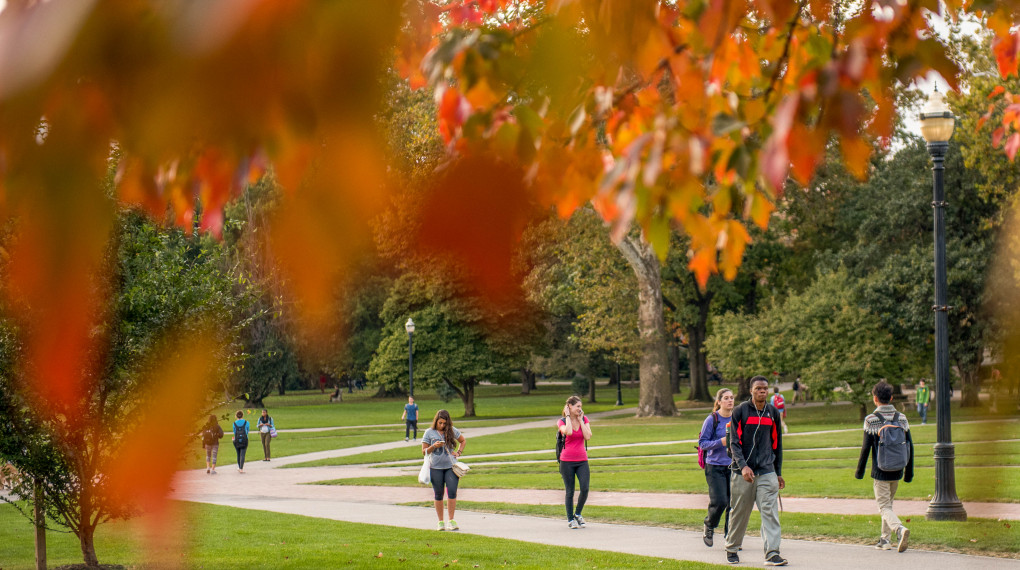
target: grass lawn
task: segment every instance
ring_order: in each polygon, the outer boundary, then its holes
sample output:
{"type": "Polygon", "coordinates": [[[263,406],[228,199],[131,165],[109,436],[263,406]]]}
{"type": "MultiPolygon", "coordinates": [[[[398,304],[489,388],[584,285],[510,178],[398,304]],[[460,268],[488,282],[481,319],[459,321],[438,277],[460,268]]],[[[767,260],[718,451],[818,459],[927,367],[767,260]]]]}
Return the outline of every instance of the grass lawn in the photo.
{"type": "MultiPolygon", "coordinates": [[[[200,504],[184,504],[185,518],[176,530],[188,537],[186,545],[175,545],[157,552],[155,562],[175,561],[187,568],[324,568],[348,567],[369,568],[473,567],[562,568],[594,567],[603,568],[649,568],[661,562],[656,558],[544,545],[458,533],[424,533],[420,530],[344,522],[307,517],[200,504]]],[[[5,570],[32,569],[34,565],[33,533],[30,524],[8,504],[0,507],[0,560],[5,570]]],[[[101,563],[151,567],[154,561],[143,552],[132,522],[102,524],[96,534],[97,554],[101,563]]],[[[47,554],[50,567],[82,562],[77,539],[71,534],[47,532],[47,554]]],[[[679,568],[692,569],[720,568],[724,566],[681,561],[679,568]]]]}
{"type": "MultiPolygon", "coordinates": [[[[971,519],[965,522],[932,522],[922,518],[903,518],[903,523],[911,529],[910,548],[1020,558],[1020,527],[1011,522],[988,519],[971,519]]],[[[872,545],[877,542],[880,529],[879,515],[826,515],[784,512],[780,514],[783,538],[792,538],[872,545]]],[[[702,531],[705,510],[586,506],[584,513],[588,522],[646,525],[702,531]]],[[[459,501],[458,510],[564,518],[562,505],[528,505],[459,501]]],[[[759,535],[760,517],[757,511],[753,510],[748,527],[749,534],[759,535]]],[[[431,503],[413,503],[413,505],[431,508],[431,503]]]]}

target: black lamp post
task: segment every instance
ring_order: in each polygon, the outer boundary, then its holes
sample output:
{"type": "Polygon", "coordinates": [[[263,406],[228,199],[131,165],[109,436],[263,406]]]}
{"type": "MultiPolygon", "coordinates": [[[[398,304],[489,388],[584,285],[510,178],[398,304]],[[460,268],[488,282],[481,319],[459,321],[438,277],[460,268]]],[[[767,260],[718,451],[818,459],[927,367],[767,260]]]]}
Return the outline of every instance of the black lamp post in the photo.
{"type": "Polygon", "coordinates": [[[621,392],[622,381],[621,372],[619,363],[616,363],[617,379],[617,400],[615,405],[619,406],[623,406],[622,397],[622,390],[621,392]]]}
{"type": "Polygon", "coordinates": [[[415,330],[415,325],[412,319],[410,317],[405,324],[405,329],[408,335],[409,366],[409,396],[413,397],[413,355],[412,346],[413,334],[415,330]]]}
{"type": "Polygon", "coordinates": [[[935,493],[926,513],[926,519],[966,521],[967,514],[957,495],[955,487],[955,447],[951,440],[950,393],[947,329],[947,315],[949,308],[946,299],[947,278],[946,270],[945,221],[944,161],[956,120],[942,95],[936,89],[929,98],[920,116],[921,132],[927,143],[927,149],[933,160],[933,187],[935,274],[935,303],[932,308],[935,318],[935,366],[937,442],[934,446],[936,485],[935,493]]]}

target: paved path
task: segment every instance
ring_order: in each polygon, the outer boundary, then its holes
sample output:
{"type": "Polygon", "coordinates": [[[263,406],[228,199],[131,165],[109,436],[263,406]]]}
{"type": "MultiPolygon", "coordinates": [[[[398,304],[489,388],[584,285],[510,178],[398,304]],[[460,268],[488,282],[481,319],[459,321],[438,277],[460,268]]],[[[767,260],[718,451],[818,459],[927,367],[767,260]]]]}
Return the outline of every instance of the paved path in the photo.
{"type": "MultiPolygon", "coordinates": [[[[373,487],[308,485],[313,482],[331,479],[384,475],[414,477],[418,469],[417,465],[378,468],[362,465],[277,469],[281,465],[418,445],[399,441],[281,458],[270,462],[248,462],[245,474],[239,474],[232,465],[223,465],[215,477],[199,470],[181,472],[175,477],[175,499],[355,522],[424,529],[434,529],[434,510],[398,504],[425,501],[432,497],[429,489],[418,487],[373,487]]],[[[673,559],[725,564],[725,555],[719,543],[714,549],[703,546],[699,532],[630,525],[602,524],[590,520],[588,528],[576,531],[568,530],[564,521],[547,518],[459,511],[457,517],[463,532],[554,545],[568,544],[572,546],[673,559]]],[[[782,551],[794,567],[839,570],[893,564],[902,569],[1020,569],[1020,560],[973,556],[910,549],[906,553],[882,552],[869,547],[813,541],[783,540],[782,551]]],[[[588,505],[703,509],[708,497],[698,494],[591,492],[588,505]]],[[[462,488],[458,498],[467,501],[562,505],[562,491],[549,490],[472,489],[469,484],[462,488]]],[[[783,501],[785,511],[849,514],[875,514],[875,506],[871,499],[819,499],[787,497],[783,501]]],[[[1020,504],[966,503],[969,516],[1020,520],[1020,504]]],[[[551,420],[545,419],[511,425],[469,428],[463,431],[470,437],[548,426],[551,420]]],[[[746,537],[741,556],[745,566],[763,566],[762,543],[759,537],[746,537]]],[[[920,501],[896,501],[896,511],[902,516],[923,516],[928,503],[920,501]]],[[[589,415],[593,417],[635,413],[633,408],[589,415]]],[[[232,455],[228,447],[224,449],[223,459],[232,455]]]]}

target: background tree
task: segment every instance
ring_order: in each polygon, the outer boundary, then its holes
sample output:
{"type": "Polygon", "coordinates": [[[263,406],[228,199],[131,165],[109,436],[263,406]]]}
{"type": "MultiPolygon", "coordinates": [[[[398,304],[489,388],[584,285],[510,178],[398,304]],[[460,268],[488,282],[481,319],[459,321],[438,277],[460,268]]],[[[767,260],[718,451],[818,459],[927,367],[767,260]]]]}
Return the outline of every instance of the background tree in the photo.
{"type": "Polygon", "coordinates": [[[9,360],[2,370],[4,433],[0,456],[24,474],[13,493],[29,503],[35,500],[33,481],[42,482],[47,516],[78,536],[85,565],[98,566],[93,534],[100,523],[135,515],[147,495],[127,496],[119,486],[125,477],[138,476],[173,460],[189,439],[191,419],[187,411],[203,406],[223,387],[208,381],[215,377],[224,377],[231,364],[230,354],[238,349],[232,342],[244,323],[243,315],[251,299],[234,288],[232,276],[222,272],[222,253],[218,244],[207,245],[177,229],[161,230],[138,212],[124,212],[118,219],[118,237],[109,255],[114,277],[106,284],[114,294],[109,307],[99,316],[94,329],[103,342],[92,356],[100,373],[89,383],[85,406],[74,416],[51,413],[28,405],[37,394],[25,388],[24,377],[33,373],[26,365],[13,327],[30,327],[34,324],[7,320],[0,354],[9,360]],[[182,417],[174,430],[169,449],[153,459],[148,429],[166,430],[166,414],[162,412],[169,405],[182,417]],[[166,354],[181,359],[196,376],[188,386],[173,386],[162,370],[152,368],[166,354]],[[199,344],[195,346],[163,340],[168,331],[199,344]],[[207,354],[202,365],[194,365],[196,350],[207,354]]]}

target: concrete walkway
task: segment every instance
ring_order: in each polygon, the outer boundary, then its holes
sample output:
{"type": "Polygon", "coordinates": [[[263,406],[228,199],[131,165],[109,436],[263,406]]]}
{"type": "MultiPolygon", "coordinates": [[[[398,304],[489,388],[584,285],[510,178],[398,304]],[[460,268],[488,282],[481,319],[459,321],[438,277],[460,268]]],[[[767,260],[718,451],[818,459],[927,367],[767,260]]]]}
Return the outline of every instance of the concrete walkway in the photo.
{"type": "MultiPolygon", "coordinates": [[[[413,453],[419,445],[400,441],[286,457],[268,462],[256,461],[247,463],[244,475],[229,463],[222,464],[217,475],[208,475],[202,470],[179,472],[174,483],[174,499],[347,521],[422,529],[434,533],[435,513],[431,508],[402,506],[398,504],[431,500],[430,487],[373,487],[308,485],[323,480],[383,475],[415,477],[419,466],[374,467],[363,465],[276,469],[283,465],[404,447],[413,453]]],[[[720,539],[714,548],[705,547],[698,532],[631,525],[601,524],[591,519],[587,529],[569,530],[562,519],[457,511],[462,532],[553,545],[563,545],[680,560],[690,560],[721,564],[726,562],[720,539]]],[[[871,547],[802,540],[783,540],[782,553],[795,567],[858,570],[862,567],[893,564],[900,569],[1020,569],[1020,560],[973,556],[910,549],[903,554],[875,550],[871,547]]],[[[589,496],[588,505],[704,509],[708,497],[700,494],[593,492],[589,496]]],[[[457,498],[466,501],[562,505],[562,490],[473,489],[467,479],[457,498]]],[[[874,515],[877,507],[871,499],[828,499],[783,497],[784,511],[874,515]]],[[[1020,520],[1020,504],[988,503],[966,503],[968,514],[973,517],[1020,520]]],[[[549,418],[503,426],[465,427],[464,434],[473,437],[551,425],[549,418]]],[[[743,566],[763,567],[762,543],[759,537],[746,537],[741,554],[743,566]]],[[[904,517],[924,515],[928,503],[920,501],[896,501],[896,512],[904,517]]],[[[633,408],[589,415],[594,417],[635,413],[633,408]]],[[[234,455],[228,446],[221,446],[225,463],[234,455]]]]}

